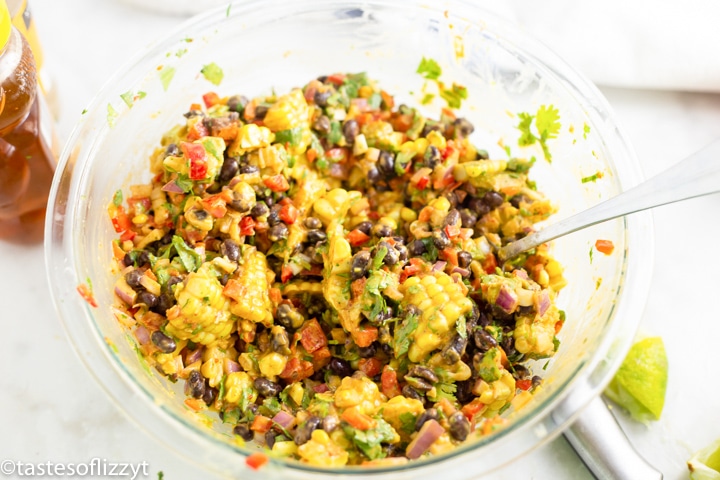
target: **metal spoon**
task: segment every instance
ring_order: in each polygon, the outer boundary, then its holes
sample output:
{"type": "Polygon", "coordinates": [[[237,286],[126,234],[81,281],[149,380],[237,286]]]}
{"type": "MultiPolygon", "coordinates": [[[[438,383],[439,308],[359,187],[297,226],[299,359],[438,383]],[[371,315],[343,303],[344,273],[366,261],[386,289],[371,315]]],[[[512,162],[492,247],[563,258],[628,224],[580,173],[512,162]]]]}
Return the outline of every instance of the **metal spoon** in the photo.
{"type": "Polygon", "coordinates": [[[591,208],[544,228],[521,239],[508,244],[498,250],[498,257],[501,262],[556,238],[599,223],[639,211],[687,199],[720,192],[720,139],[717,139],[699,151],[654,177],[614,197],[591,208]]]}

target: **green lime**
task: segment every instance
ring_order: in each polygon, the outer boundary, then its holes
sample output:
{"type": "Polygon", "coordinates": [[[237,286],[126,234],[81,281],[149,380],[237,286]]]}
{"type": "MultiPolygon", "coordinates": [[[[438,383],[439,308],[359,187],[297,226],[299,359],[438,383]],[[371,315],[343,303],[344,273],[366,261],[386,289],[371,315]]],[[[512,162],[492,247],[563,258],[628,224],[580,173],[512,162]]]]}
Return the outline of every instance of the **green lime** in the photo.
{"type": "Polygon", "coordinates": [[[605,391],[606,396],[627,410],[634,419],[643,422],[659,419],[663,409],[667,385],[668,363],[663,342],[660,337],[650,337],[639,341],[633,345],[615,376],[605,391]]]}
{"type": "Polygon", "coordinates": [[[690,478],[693,480],[720,480],[720,439],[707,447],[695,453],[692,458],[688,461],[688,467],[690,471],[690,478]]]}

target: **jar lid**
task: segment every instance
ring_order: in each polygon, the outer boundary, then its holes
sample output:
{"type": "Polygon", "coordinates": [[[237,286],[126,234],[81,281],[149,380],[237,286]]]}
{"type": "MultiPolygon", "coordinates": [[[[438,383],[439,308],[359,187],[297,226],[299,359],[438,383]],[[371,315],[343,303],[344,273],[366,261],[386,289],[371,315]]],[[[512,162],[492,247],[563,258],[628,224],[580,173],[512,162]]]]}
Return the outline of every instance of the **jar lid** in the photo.
{"type": "Polygon", "coordinates": [[[12,25],[10,16],[8,8],[5,0],[0,0],[0,49],[4,48],[7,43],[10,36],[12,25]]]}

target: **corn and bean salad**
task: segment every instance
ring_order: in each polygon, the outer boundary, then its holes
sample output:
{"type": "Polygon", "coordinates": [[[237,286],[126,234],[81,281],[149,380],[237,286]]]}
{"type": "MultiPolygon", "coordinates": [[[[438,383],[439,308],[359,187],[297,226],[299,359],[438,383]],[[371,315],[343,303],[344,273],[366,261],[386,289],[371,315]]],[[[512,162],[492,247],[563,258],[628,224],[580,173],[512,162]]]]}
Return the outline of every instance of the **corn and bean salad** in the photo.
{"type": "Polygon", "coordinates": [[[449,450],[470,439],[488,435],[508,422],[505,410],[518,410],[541,388],[542,379],[529,370],[528,361],[553,356],[565,315],[556,307],[556,296],[565,283],[561,267],[544,246],[526,253],[505,265],[498,265],[493,251],[526,234],[555,210],[527,176],[533,162],[518,158],[492,159],[469,141],[474,125],[446,107],[438,119],[426,118],[419,110],[399,104],[364,74],[325,75],[285,94],[259,97],[204,95],[202,104],[191,104],[183,122],[167,132],[150,159],[151,181],[116,193],[108,212],[119,237],[112,246],[121,273],[115,285],[117,316],[133,333],[141,356],[171,381],[183,383],[188,409],[216,411],[238,439],[260,442],[269,454],[321,467],[352,465],[392,465],[449,450]]]}

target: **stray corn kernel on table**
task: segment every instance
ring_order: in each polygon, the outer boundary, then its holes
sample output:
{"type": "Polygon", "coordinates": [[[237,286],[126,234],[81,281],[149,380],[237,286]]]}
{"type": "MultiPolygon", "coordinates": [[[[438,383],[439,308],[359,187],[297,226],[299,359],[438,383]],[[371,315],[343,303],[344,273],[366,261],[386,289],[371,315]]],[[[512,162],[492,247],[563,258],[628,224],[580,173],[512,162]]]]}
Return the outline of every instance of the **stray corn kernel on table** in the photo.
{"type": "MultiPolygon", "coordinates": [[[[0,340],[0,361],[5,366],[0,386],[0,420],[10,431],[22,433],[0,439],[2,458],[38,462],[50,459],[81,462],[97,457],[119,462],[148,462],[152,479],[162,470],[166,478],[207,478],[207,474],[188,459],[181,459],[154,440],[116,408],[94,382],[71,351],[51,305],[45,280],[41,247],[4,244],[0,254],[4,273],[0,280],[4,334],[0,340]]],[[[647,427],[628,421],[623,413],[615,412],[634,446],[668,478],[686,478],[685,462],[694,451],[710,443],[720,434],[712,426],[720,424],[720,412],[716,407],[720,386],[707,380],[706,364],[720,334],[720,322],[708,322],[707,298],[714,298],[711,282],[685,280],[707,278],[707,270],[717,268],[718,260],[700,249],[688,248],[700,239],[720,236],[720,225],[707,219],[718,209],[720,199],[716,195],[658,209],[655,213],[656,263],[650,297],[640,332],[664,337],[670,365],[668,394],[662,420],[647,427]]],[[[31,4],[46,57],[46,67],[58,91],[59,133],[64,140],[92,96],[115,70],[147,43],[176,25],[181,19],[139,11],[115,1],[70,0],[63,2],[33,0],[31,4]]],[[[631,140],[648,176],[663,170],[717,136],[720,124],[720,97],[716,95],[634,90],[603,89],[631,140]]],[[[492,478],[593,478],[561,437],[495,474],[492,478]]]]}

